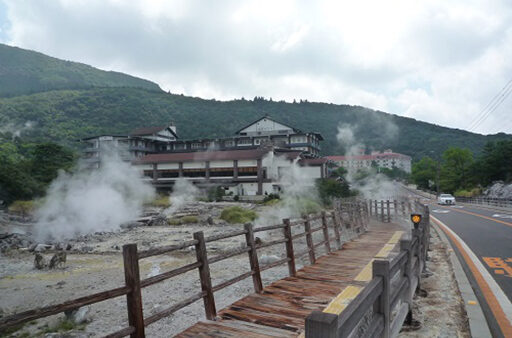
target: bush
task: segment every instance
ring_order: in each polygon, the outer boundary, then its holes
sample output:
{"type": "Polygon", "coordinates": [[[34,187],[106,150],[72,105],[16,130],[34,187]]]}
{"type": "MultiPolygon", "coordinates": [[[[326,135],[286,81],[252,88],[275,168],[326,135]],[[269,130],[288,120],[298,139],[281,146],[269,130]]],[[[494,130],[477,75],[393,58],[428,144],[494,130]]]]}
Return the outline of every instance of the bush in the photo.
{"type": "Polygon", "coordinates": [[[217,187],[210,188],[207,193],[208,197],[208,201],[211,202],[218,201],[222,201],[222,200],[225,195],[225,190],[221,186],[217,186],[217,187]]]}
{"type": "Polygon", "coordinates": [[[168,219],[168,224],[174,226],[180,225],[187,224],[199,223],[199,220],[197,216],[189,215],[188,216],[184,216],[179,218],[176,218],[168,219]]]}
{"type": "Polygon", "coordinates": [[[168,195],[160,194],[153,199],[153,200],[148,203],[148,205],[155,207],[167,208],[171,205],[170,200],[168,195]]]}
{"type": "Polygon", "coordinates": [[[181,218],[182,224],[186,224],[199,223],[198,217],[196,216],[188,215],[190,216],[185,216],[181,218]]]}
{"type": "Polygon", "coordinates": [[[470,190],[465,190],[461,189],[454,192],[454,196],[459,197],[473,197],[481,195],[482,192],[480,188],[474,188],[470,190]]]}
{"type": "Polygon", "coordinates": [[[250,222],[257,218],[257,213],[251,210],[248,210],[238,206],[229,207],[224,209],[221,213],[220,218],[231,224],[240,223],[245,223],[250,222]]]}
{"type": "Polygon", "coordinates": [[[173,219],[168,219],[168,221],[167,221],[169,225],[175,226],[183,224],[182,223],[182,222],[180,218],[171,218],[173,219]]]}
{"type": "Polygon", "coordinates": [[[281,197],[277,194],[272,193],[270,194],[265,196],[265,198],[263,200],[264,203],[274,200],[279,200],[280,198],[281,197]]]}
{"type": "Polygon", "coordinates": [[[295,209],[296,207],[296,212],[300,214],[311,214],[319,212],[323,209],[322,208],[319,203],[315,202],[314,200],[303,198],[299,198],[295,204],[294,205],[295,209]]]}
{"type": "Polygon", "coordinates": [[[239,195],[235,195],[233,198],[234,201],[237,202],[238,202],[240,198],[239,199],[239,195]]]}
{"type": "Polygon", "coordinates": [[[34,211],[36,206],[36,203],[32,200],[25,201],[21,200],[16,200],[18,201],[14,201],[8,208],[8,211],[12,213],[18,214],[24,217],[28,215],[34,211]]]}

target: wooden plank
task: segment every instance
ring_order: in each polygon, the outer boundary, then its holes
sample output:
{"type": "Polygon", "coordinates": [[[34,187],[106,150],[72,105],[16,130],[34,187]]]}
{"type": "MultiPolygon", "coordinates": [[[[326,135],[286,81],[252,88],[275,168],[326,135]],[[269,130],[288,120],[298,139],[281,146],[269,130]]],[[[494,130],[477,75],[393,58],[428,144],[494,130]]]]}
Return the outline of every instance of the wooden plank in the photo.
{"type": "Polygon", "coordinates": [[[134,328],[134,332],[131,333],[130,336],[140,338],[145,337],[144,322],[142,303],[139,269],[137,250],[137,244],[128,244],[123,246],[123,256],[125,280],[125,284],[131,291],[126,295],[129,327],[130,326],[134,328]]]}
{"type": "Polygon", "coordinates": [[[215,319],[216,315],[216,309],[212,286],[205,242],[204,235],[202,231],[198,232],[194,232],[193,236],[197,243],[195,247],[197,262],[201,264],[198,269],[201,285],[201,289],[204,294],[203,299],[206,317],[207,319],[211,320],[215,319]]]}
{"type": "Polygon", "coordinates": [[[252,276],[254,289],[256,293],[260,293],[263,289],[260,271],[257,253],[256,251],[256,247],[254,239],[253,225],[249,223],[244,225],[246,232],[245,237],[246,235],[246,245],[252,250],[248,251],[250,266],[252,272],[252,276]]]}

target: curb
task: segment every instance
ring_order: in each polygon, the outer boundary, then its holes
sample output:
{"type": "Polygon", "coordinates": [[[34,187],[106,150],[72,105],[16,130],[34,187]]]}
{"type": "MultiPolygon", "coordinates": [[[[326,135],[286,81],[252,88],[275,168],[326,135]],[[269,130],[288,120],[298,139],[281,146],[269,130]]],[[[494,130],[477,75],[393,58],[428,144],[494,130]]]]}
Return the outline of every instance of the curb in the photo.
{"type": "Polygon", "coordinates": [[[471,337],[492,337],[491,333],[479,302],[464,271],[451,243],[441,229],[433,222],[430,223],[443,242],[446,243],[450,250],[449,255],[451,265],[452,265],[456,281],[464,303],[464,308],[467,314],[471,337]],[[471,307],[467,305],[472,304],[471,307]]]}

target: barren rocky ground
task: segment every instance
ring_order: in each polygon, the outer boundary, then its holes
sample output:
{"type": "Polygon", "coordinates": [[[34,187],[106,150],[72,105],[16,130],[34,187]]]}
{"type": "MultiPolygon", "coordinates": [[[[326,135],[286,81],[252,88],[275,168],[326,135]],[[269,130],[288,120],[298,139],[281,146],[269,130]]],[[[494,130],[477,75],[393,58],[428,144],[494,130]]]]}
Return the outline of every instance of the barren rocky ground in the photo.
{"type": "MultiPolygon", "coordinates": [[[[222,209],[232,203],[198,203],[186,208],[185,214],[195,214],[202,223],[175,226],[165,225],[139,226],[114,232],[105,232],[79,237],[56,246],[71,246],[67,256],[65,268],[51,270],[47,269],[39,270],[34,268],[34,253],[27,248],[5,250],[0,257],[0,315],[16,313],[37,307],[60,303],[64,301],[124,285],[124,279],[121,246],[128,243],[137,243],[139,250],[173,244],[192,239],[192,233],[203,230],[206,236],[242,229],[242,224],[229,225],[218,218],[222,209]]],[[[198,271],[194,270],[185,274],[143,289],[144,316],[158,312],[191,295],[200,291],[198,271]]],[[[127,326],[126,303],[125,296],[88,306],[85,323],[70,336],[102,336],[127,326]]],[[[198,301],[166,318],[147,327],[148,336],[168,336],[181,331],[204,317],[202,301],[198,301]]],[[[141,279],[191,263],[195,261],[195,251],[186,249],[181,251],[140,260],[141,279]]],[[[248,256],[244,254],[212,264],[211,271],[213,285],[234,277],[249,270],[248,256]]],[[[65,316],[61,314],[26,325],[11,336],[59,336],[49,332],[56,331],[65,316]]],[[[250,278],[215,293],[216,306],[220,309],[253,291],[250,278]]],[[[210,257],[245,244],[245,237],[238,236],[207,244],[208,252],[210,257]]],[[[284,257],[284,244],[258,250],[261,265],[284,257]]],[[[286,265],[262,272],[265,285],[287,275],[288,271],[286,265]]],[[[263,242],[282,237],[281,230],[257,233],[263,242]]],[[[49,249],[42,249],[41,254],[48,260],[57,248],[48,245],[49,249]]],[[[16,231],[20,233],[26,230],[21,223],[16,223],[16,231]]],[[[304,250],[299,241],[296,250],[304,250]]],[[[247,208],[255,208],[255,205],[241,205],[247,208]]],[[[268,207],[257,206],[259,212],[268,207]]],[[[34,249],[35,243],[27,245],[34,249]]]]}
{"type": "Polygon", "coordinates": [[[418,330],[411,330],[407,327],[400,333],[399,337],[471,337],[467,316],[448,255],[449,248],[439,237],[435,231],[431,231],[431,242],[430,247],[432,251],[429,254],[430,259],[427,263],[427,269],[433,274],[428,277],[421,280],[421,288],[429,294],[425,297],[416,296],[413,311],[413,318],[421,323],[421,328],[418,330]]]}

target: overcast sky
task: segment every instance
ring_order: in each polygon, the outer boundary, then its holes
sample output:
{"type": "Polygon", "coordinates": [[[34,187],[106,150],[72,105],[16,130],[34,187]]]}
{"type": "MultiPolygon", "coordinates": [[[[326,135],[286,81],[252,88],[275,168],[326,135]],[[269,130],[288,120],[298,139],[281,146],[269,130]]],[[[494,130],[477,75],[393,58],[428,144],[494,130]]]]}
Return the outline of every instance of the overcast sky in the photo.
{"type": "Polygon", "coordinates": [[[488,116],[472,130],[482,133],[512,132],[512,96],[497,96],[504,101],[493,111],[485,110],[486,105],[512,80],[512,1],[508,0],[350,1],[272,1],[114,0],[0,0],[0,42],[42,52],[59,58],[86,63],[102,69],[120,71],[151,80],[174,93],[225,100],[258,96],[289,101],[294,99],[360,105],[451,127],[467,129],[481,113],[489,112],[488,116]]]}

